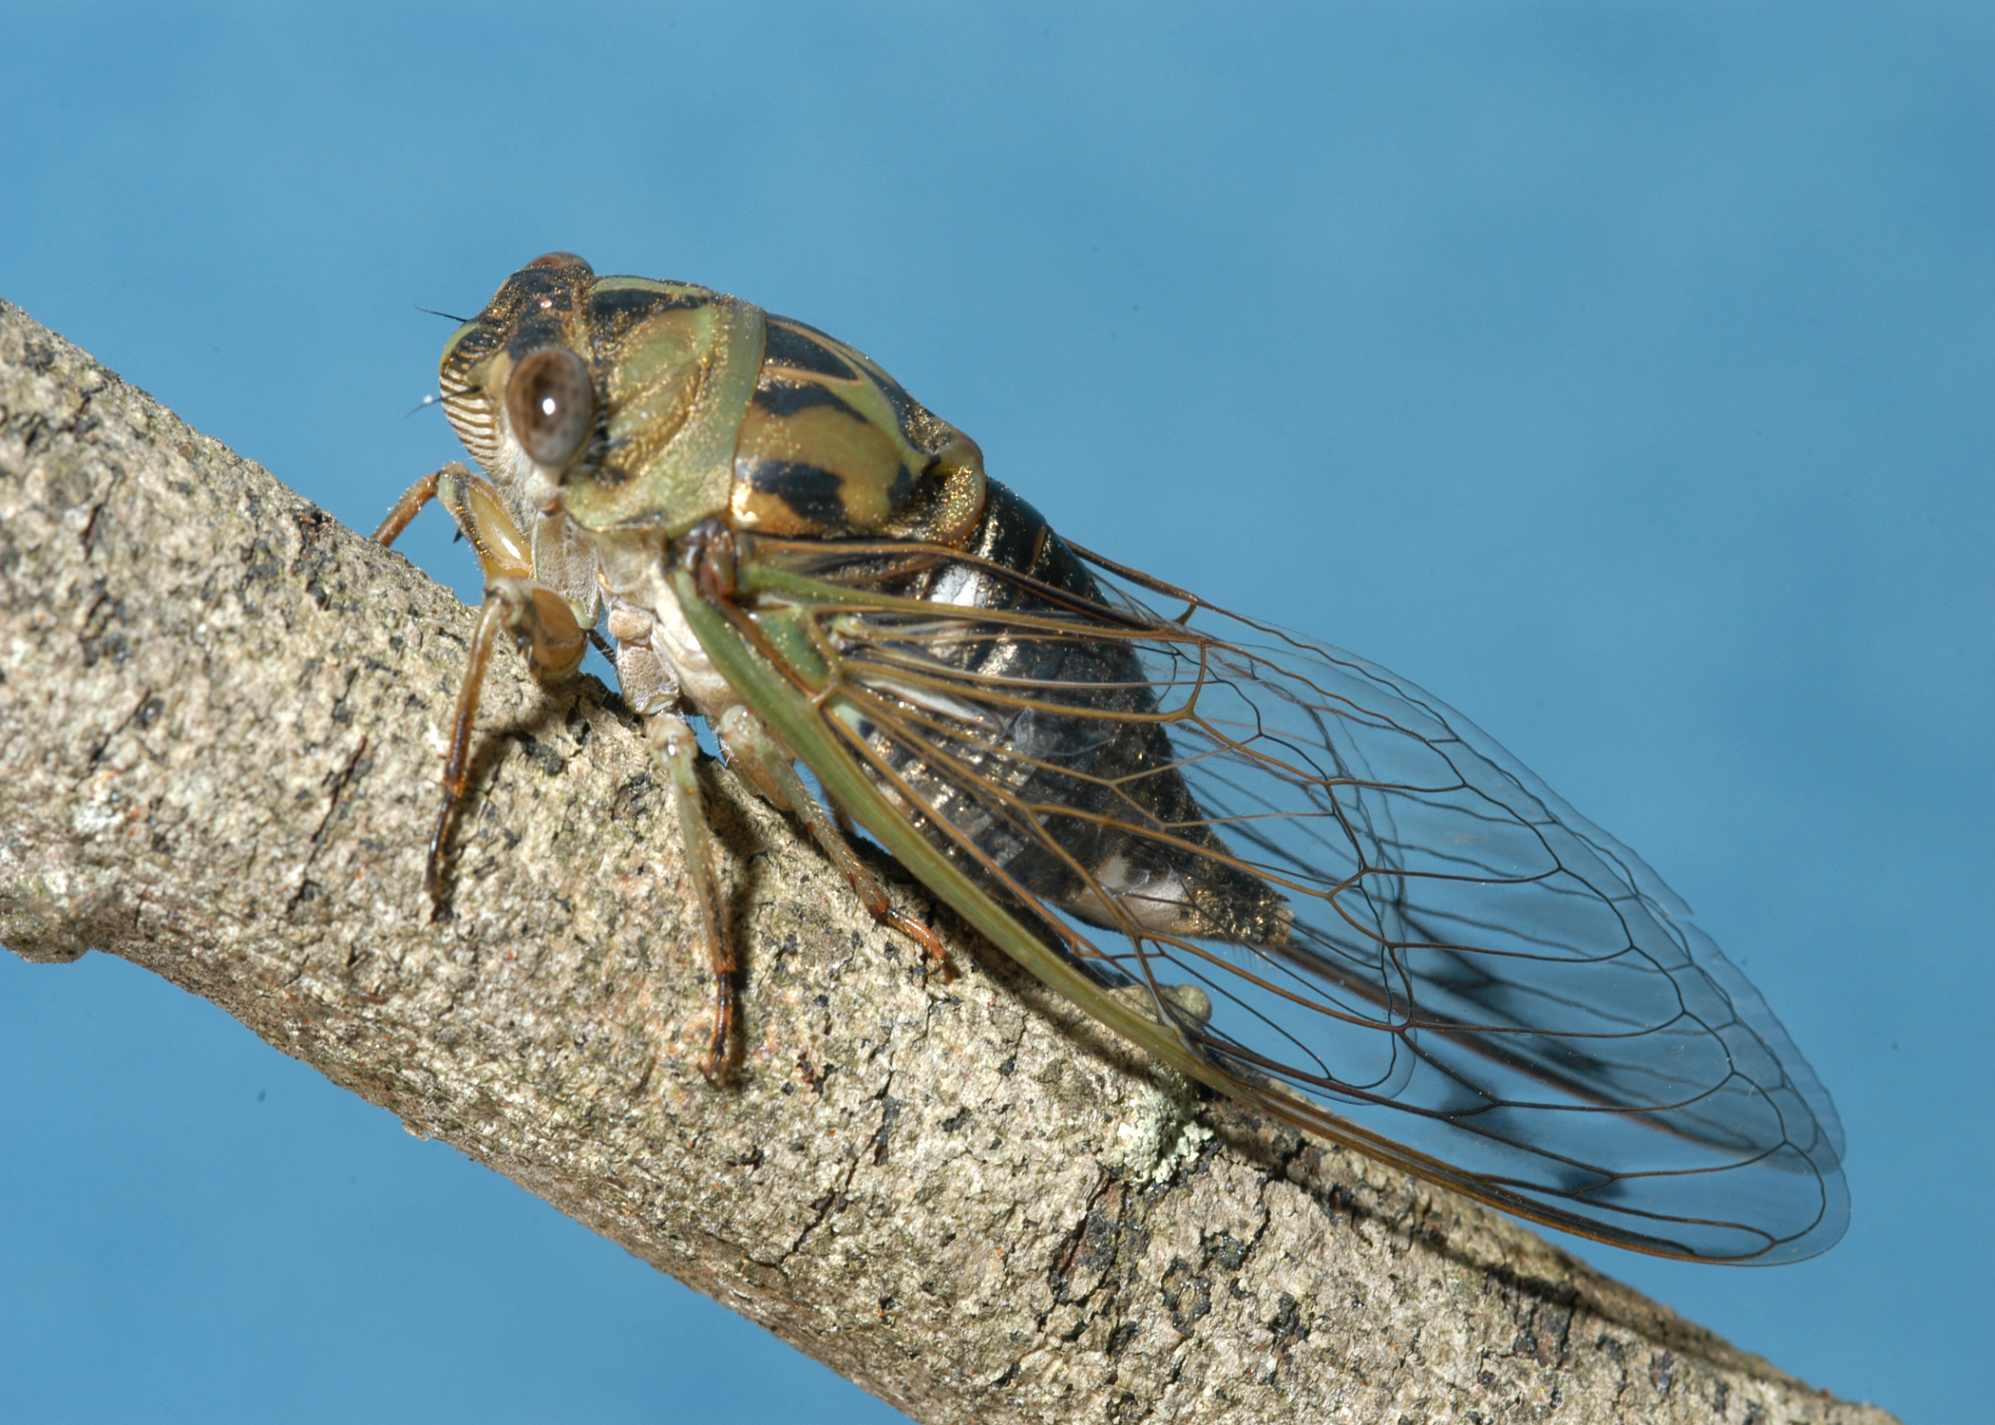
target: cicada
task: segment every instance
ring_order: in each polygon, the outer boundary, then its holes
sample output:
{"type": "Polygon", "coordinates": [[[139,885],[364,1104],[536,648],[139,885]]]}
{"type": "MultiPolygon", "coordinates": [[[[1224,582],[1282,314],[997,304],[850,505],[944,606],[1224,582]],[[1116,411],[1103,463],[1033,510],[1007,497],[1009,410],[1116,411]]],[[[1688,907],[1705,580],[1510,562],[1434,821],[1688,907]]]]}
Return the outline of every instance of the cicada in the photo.
{"type": "Polygon", "coordinates": [[[986,474],[980,449],[850,345],[732,297],[686,283],[600,276],[573,254],[532,261],[449,339],[440,364],[442,404],[482,474],[454,464],[415,485],[376,534],[388,542],[432,496],[445,502],[481,560],[488,583],[457,709],[428,875],[435,896],[465,783],[478,691],[495,644],[509,637],[544,682],[573,674],[599,626],[609,637],[624,698],[645,723],[681,828],[717,990],[709,1071],[727,1065],[735,965],[696,775],[695,714],[756,793],[799,818],[875,914],[942,953],[924,925],[900,915],[850,838],[855,823],[998,948],[1164,1064],[1275,1119],[1534,1221],[1645,1252],[1724,1263],[1790,1262],[1830,1247],[1848,1220],[1841,1127],[1825,1090],[1763,1001],[1643,861],[1568,806],[1470,722],[1413,684],[1336,648],[1224,610],[1064,539],[1024,500],[986,474]]]}

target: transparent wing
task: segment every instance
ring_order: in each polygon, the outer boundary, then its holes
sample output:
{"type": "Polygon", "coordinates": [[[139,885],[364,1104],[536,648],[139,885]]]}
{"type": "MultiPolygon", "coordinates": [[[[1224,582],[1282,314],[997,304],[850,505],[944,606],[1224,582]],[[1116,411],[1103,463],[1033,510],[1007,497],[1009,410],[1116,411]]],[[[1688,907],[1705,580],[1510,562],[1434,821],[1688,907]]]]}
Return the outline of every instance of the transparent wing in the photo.
{"type": "Polygon", "coordinates": [[[1686,907],[1635,855],[1575,812],[1467,720],[1404,679],[1334,648],[1229,614],[1091,555],[1092,588],[1055,587],[945,549],[761,542],[754,558],[819,590],[782,603],[804,609],[831,677],[817,705],[859,763],[917,828],[1112,994],[1135,994],[1243,1100],[1528,1216],[1644,1250],[1717,1261],[1786,1262],[1827,1249],[1847,1223],[1840,1126],[1826,1092],[1758,994],[1689,919],[1686,907]]]}

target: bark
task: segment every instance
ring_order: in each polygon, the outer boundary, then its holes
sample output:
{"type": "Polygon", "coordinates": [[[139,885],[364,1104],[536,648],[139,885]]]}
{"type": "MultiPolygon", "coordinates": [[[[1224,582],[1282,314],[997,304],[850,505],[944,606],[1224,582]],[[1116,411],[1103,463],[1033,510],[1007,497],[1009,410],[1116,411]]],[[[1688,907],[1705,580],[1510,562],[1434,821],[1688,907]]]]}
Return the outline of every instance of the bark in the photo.
{"type": "Polygon", "coordinates": [[[1585,1267],[1507,1219],[1356,1157],[1185,1095],[970,934],[890,866],[897,900],[950,941],[958,975],[941,983],[912,944],[875,926],[815,850],[718,767],[705,772],[743,956],[743,1070],[723,1089],[698,1072],[711,1003],[676,838],[634,720],[592,679],[550,696],[501,656],[481,715],[476,797],[459,825],[453,917],[436,919],[422,891],[423,853],[471,613],[399,556],[380,550],[3,302],[0,306],[0,943],[32,961],[66,962],[93,948],[127,958],[220,1005],[269,1043],[497,1170],[650,1263],[734,1308],[922,1422],[1271,1420],[1888,1421],[1883,1411],[1831,1399],[1585,1267]]]}

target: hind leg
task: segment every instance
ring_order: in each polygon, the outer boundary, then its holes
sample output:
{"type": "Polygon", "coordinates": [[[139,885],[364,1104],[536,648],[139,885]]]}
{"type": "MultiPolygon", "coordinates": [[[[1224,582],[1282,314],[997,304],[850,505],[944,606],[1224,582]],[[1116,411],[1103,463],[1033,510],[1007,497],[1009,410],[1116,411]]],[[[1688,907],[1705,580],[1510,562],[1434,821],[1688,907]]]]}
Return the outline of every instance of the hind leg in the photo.
{"type": "Polygon", "coordinates": [[[933,970],[946,978],[952,973],[946,948],[929,926],[893,909],[885,885],[862,860],[823,805],[810,792],[795,769],[793,761],[748,709],[737,706],[724,714],[715,729],[732,767],[741,773],[767,802],[800,818],[822,850],[846,879],[874,919],[908,936],[923,948],[933,970]]]}

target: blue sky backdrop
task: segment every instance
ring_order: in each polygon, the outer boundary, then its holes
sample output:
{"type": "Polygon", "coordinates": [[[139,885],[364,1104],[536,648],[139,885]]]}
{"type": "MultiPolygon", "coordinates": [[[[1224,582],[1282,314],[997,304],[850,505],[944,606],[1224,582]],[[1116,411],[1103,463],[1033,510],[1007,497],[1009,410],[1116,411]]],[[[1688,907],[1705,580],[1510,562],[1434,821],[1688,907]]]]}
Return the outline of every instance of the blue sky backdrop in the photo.
{"type": "MultiPolygon", "coordinates": [[[[1853,1227],[1825,1258],[1771,1271],[1684,1267],[1580,1245],[1588,1258],[1813,1383],[1929,1423],[1984,1411],[1995,1128],[1990,951],[1995,895],[1995,11],[1978,4],[1581,4],[1122,7],[708,6],[8,7],[0,15],[0,293],[360,529],[456,446],[436,410],[412,415],[452,325],[414,307],[475,312],[509,271],[548,248],[579,250],[602,271],[699,280],[846,337],[982,443],[992,469],[1083,544],[1381,661],[1457,705],[1660,871],[1764,992],[1835,1096],[1848,1130],[1853,1227]]],[[[103,956],[52,969],[0,956],[0,1419],[83,1420],[894,1420],[893,1412],[439,1143],[418,1141],[196,999],[103,956]]],[[[403,545],[438,577],[472,592],[476,567],[433,515],[403,545]]]]}

